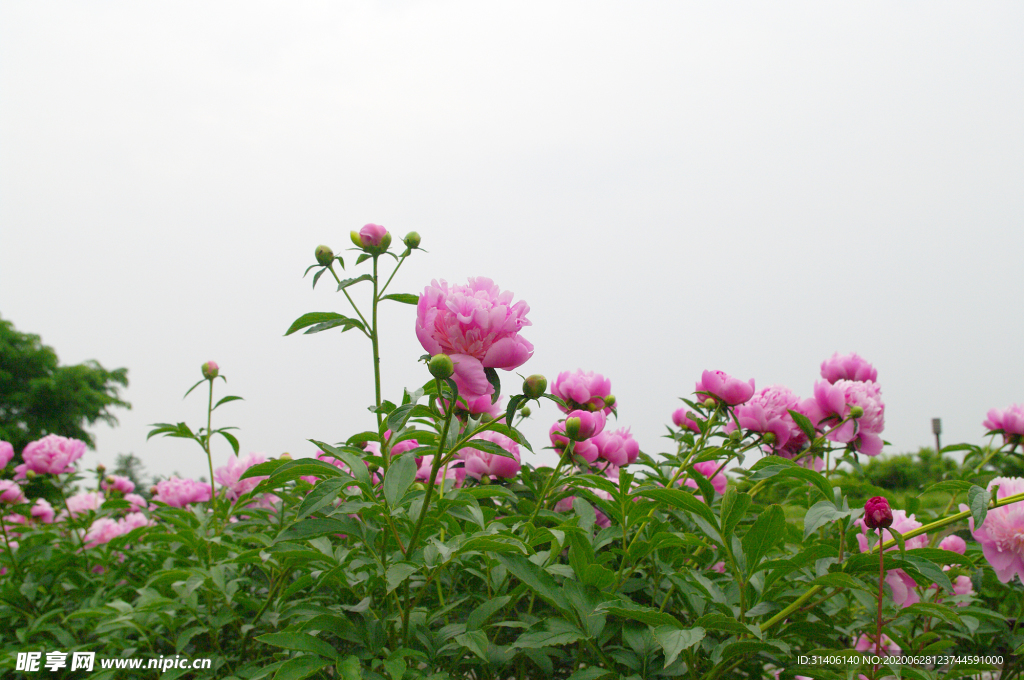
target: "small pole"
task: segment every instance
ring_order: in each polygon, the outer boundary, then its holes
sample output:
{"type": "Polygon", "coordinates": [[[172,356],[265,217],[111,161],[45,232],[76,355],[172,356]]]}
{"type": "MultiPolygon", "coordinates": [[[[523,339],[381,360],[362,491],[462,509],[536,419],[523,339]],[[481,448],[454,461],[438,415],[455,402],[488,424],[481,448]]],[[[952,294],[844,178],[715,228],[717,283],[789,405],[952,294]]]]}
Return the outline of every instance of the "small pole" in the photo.
{"type": "Polygon", "coordinates": [[[932,418],[932,431],[935,437],[936,447],[936,452],[937,454],[941,451],[940,436],[942,430],[940,418],[932,418]]]}

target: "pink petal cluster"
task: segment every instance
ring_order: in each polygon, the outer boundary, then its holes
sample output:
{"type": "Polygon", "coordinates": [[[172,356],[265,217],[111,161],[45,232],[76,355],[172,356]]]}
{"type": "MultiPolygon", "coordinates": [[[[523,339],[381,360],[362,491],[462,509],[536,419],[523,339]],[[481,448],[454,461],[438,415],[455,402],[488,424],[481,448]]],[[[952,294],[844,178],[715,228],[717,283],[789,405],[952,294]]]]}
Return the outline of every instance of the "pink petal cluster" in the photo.
{"type": "MultiPolygon", "coordinates": [[[[772,385],[759,391],[746,402],[736,407],[735,413],[740,426],[749,431],[773,435],[774,442],[764,448],[775,452],[792,454],[800,451],[807,443],[807,437],[789,414],[789,410],[800,411],[801,400],[786,387],[779,385],[772,385]]],[[[728,433],[736,429],[735,421],[730,421],[724,431],[728,433]]]]}
{"type": "Polygon", "coordinates": [[[145,498],[140,495],[133,493],[129,493],[125,495],[124,499],[130,503],[131,511],[135,512],[148,507],[148,504],[145,498]]]}
{"type": "Polygon", "coordinates": [[[821,377],[833,384],[840,380],[845,380],[865,382],[877,382],[877,370],[867,361],[855,353],[840,355],[836,352],[831,358],[821,362],[821,377]]]}
{"type": "MultiPolygon", "coordinates": [[[[862,652],[875,653],[877,647],[875,638],[867,635],[861,635],[857,640],[855,646],[856,650],[862,652]]],[[[900,655],[902,652],[901,648],[887,635],[883,633],[881,641],[881,655],[900,655]]]]}
{"type": "Polygon", "coordinates": [[[638,456],[640,450],[639,443],[632,437],[629,428],[621,428],[615,431],[603,431],[588,440],[592,442],[597,451],[599,457],[611,463],[617,468],[634,462],[638,456]]]}
{"type": "Polygon", "coordinates": [[[512,304],[513,293],[501,290],[487,277],[470,278],[467,285],[449,285],[444,281],[433,281],[420,296],[417,308],[416,334],[424,349],[432,355],[443,353],[449,355],[454,364],[455,372],[453,376],[461,395],[468,399],[493,394],[493,387],[486,378],[484,368],[514,369],[526,362],[533,355],[533,344],[518,335],[522,328],[532,324],[526,317],[530,307],[523,301],[512,304]]]}
{"type": "Polygon", "coordinates": [[[871,456],[876,455],[882,451],[883,441],[880,435],[884,428],[884,405],[881,398],[880,389],[876,383],[840,380],[833,384],[823,381],[815,382],[814,398],[803,401],[802,409],[817,427],[829,427],[848,417],[852,406],[857,406],[864,410],[860,418],[848,421],[827,436],[829,440],[841,443],[852,443],[858,452],[871,456]]]}
{"type": "Polygon", "coordinates": [[[117,475],[109,475],[101,484],[101,488],[107,493],[115,491],[126,495],[132,493],[135,488],[135,483],[126,477],[117,475]]]}
{"type": "Polygon", "coordinates": [[[153,496],[154,501],[162,502],[172,507],[181,508],[193,503],[206,502],[211,501],[211,485],[190,479],[184,479],[173,477],[156,483],[156,492],[153,496]]]}
{"type": "Polygon", "coordinates": [[[53,522],[56,514],[54,509],[49,502],[42,498],[38,498],[30,511],[30,515],[37,520],[47,524],[53,522]]]}
{"type": "MultiPolygon", "coordinates": [[[[492,398],[490,394],[479,395],[477,396],[459,394],[462,398],[458,405],[459,409],[463,407],[463,400],[465,403],[465,411],[472,415],[488,414],[493,420],[503,420],[505,415],[505,411],[502,405],[503,397],[500,397],[496,402],[492,403],[492,398]]],[[[447,409],[447,402],[445,406],[447,409]]]]}
{"type": "Polygon", "coordinates": [[[0,480],[0,503],[14,505],[27,502],[23,489],[15,482],[11,480],[0,480]]]}
{"type": "Polygon", "coordinates": [[[57,474],[75,472],[73,463],[83,456],[87,445],[79,440],[51,434],[27,445],[23,451],[22,456],[25,462],[15,467],[15,479],[23,479],[28,469],[40,474],[57,474]]]}
{"type": "Polygon", "coordinates": [[[359,233],[360,239],[364,246],[371,246],[375,247],[379,246],[387,233],[386,228],[380,225],[369,223],[360,229],[359,233]]]}
{"type": "Polygon", "coordinates": [[[695,392],[703,398],[709,396],[728,405],[733,406],[743,403],[750,399],[755,390],[755,383],[754,379],[744,382],[718,370],[712,371],[704,370],[700,381],[696,383],[695,392]]]}
{"type": "MultiPolygon", "coordinates": [[[[723,463],[716,461],[705,461],[693,464],[694,472],[708,479],[718,495],[724,494],[727,488],[728,480],[724,473],[718,471],[723,463]]],[[[696,489],[699,488],[697,482],[689,476],[682,482],[685,486],[696,489]]]]}
{"type": "MultiPolygon", "coordinates": [[[[391,447],[390,452],[392,457],[398,456],[402,454],[417,448],[419,446],[419,442],[415,439],[408,439],[396,443],[391,447]]],[[[389,429],[384,432],[384,439],[389,442],[393,432],[389,429]]]]}
{"type": "Polygon", "coordinates": [[[689,417],[691,412],[688,408],[683,407],[676,410],[672,415],[672,420],[675,425],[681,429],[688,429],[699,434],[700,430],[699,426],[694,420],[689,417]]]}
{"type": "Polygon", "coordinates": [[[1003,410],[992,409],[988,412],[987,417],[983,424],[989,431],[1002,430],[1005,443],[1019,443],[1024,435],[1024,405],[1015,404],[1003,410]]]}
{"type": "Polygon", "coordinates": [[[4,468],[14,458],[14,450],[12,444],[6,441],[0,440],[0,469],[4,468]]]}
{"type": "MultiPolygon", "coordinates": [[[[899,607],[906,607],[919,602],[920,598],[916,590],[917,584],[903,569],[887,570],[885,580],[892,592],[894,602],[899,607]]],[[[905,510],[893,510],[891,527],[903,535],[924,525],[915,519],[915,515],[907,515],[905,510]]],[[[861,529],[861,533],[856,536],[861,552],[869,552],[867,532],[878,533],[874,530],[869,530],[863,517],[855,522],[861,529]]],[[[928,547],[928,538],[926,533],[905,539],[905,546],[907,550],[928,547]]],[[[892,535],[888,529],[882,529],[882,541],[892,540],[892,535]]],[[[898,546],[894,545],[885,552],[899,551],[898,546]]]]}
{"type": "MultiPolygon", "coordinates": [[[[988,510],[983,526],[975,527],[973,517],[969,521],[973,536],[981,545],[984,557],[990,564],[1001,582],[1006,583],[1012,580],[1015,574],[1024,583],[1024,503],[1013,503],[988,510]]],[[[1006,497],[1024,493],[1024,479],[1000,477],[989,481],[988,489],[999,486],[997,497],[1001,499],[1006,497]]],[[[961,505],[961,510],[967,510],[966,506],[961,505]]]]}
{"type": "Polygon", "coordinates": [[[479,480],[483,476],[503,478],[511,478],[516,476],[521,469],[519,445],[510,438],[497,432],[487,430],[472,438],[493,442],[509,452],[515,458],[508,458],[471,448],[466,448],[459,451],[459,457],[464,461],[464,465],[467,475],[479,480]]]}
{"type": "Polygon", "coordinates": [[[551,389],[551,393],[566,402],[568,408],[559,407],[565,412],[581,409],[593,411],[602,410],[606,415],[612,413],[612,406],[606,405],[606,397],[611,396],[611,385],[610,380],[599,374],[590,371],[584,372],[581,368],[573,372],[560,372],[551,389]]]}
{"type": "MultiPolygon", "coordinates": [[[[966,542],[958,536],[954,535],[950,535],[943,539],[938,546],[941,549],[946,550],[960,554],[965,554],[966,550],[966,542]]],[[[961,575],[952,580],[954,595],[970,595],[974,594],[973,585],[970,578],[965,575],[961,575]]],[[[970,603],[963,598],[961,601],[957,602],[957,606],[966,606],[970,603]]],[[[942,571],[948,571],[951,569],[950,565],[945,565],[942,571]]],[[[931,587],[938,589],[939,585],[935,584],[931,587]]]]}
{"type": "MultiPolygon", "coordinates": [[[[468,471],[463,466],[461,461],[454,461],[440,468],[433,482],[437,485],[441,485],[444,480],[453,480],[453,488],[461,488],[468,471]]],[[[417,470],[415,478],[420,481],[425,482],[429,480],[433,462],[434,455],[429,455],[423,457],[421,462],[417,470]]]]}
{"type": "Polygon", "coordinates": [[[230,457],[226,465],[215,469],[214,474],[215,481],[219,483],[226,488],[226,496],[230,502],[234,502],[240,497],[251,492],[261,481],[269,477],[265,476],[252,477],[242,480],[241,476],[250,468],[267,460],[262,454],[250,453],[247,457],[243,458],[235,456],[230,457]]]}
{"type": "MultiPolygon", "coordinates": [[[[592,439],[576,442],[573,451],[574,455],[579,457],[592,464],[599,458],[599,452],[592,439]]],[[[560,421],[553,424],[549,430],[549,437],[553,447],[558,450],[564,450],[568,444],[568,440],[564,434],[565,429],[564,422],[560,421]]]]}
{"type": "Polygon", "coordinates": [[[59,518],[66,518],[69,510],[72,517],[76,517],[91,511],[97,511],[105,500],[104,496],[98,491],[86,492],[76,494],[66,499],[67,509],[60,512],[59,518]]]}
{"type": "Polygon", "coordinates": [[[106,517],[95,520],[87,532],[85,538],[87,547],[95,547],[100,544],[104,544],[117,537],[128,533],[138,527],[156,525],[142,513],[135,512],[117,520],[106,517]]]}
{"type": "MultiPolygon", "coordinates": [[[[559,500],[555,505],[553,509],[557,512],[567,512],[572,510],[576,496],[569,496],[559,500]]],[[[594,507],[596,517],[595,524],[600,527],[605,528],[611,526],[611,521],[609,517],[602,512],[599,508],[594,507]]],[[[593,494],[598,497],[608,501],[612,500],[612,494],[601,489],[589,489],[593,494]]]]}

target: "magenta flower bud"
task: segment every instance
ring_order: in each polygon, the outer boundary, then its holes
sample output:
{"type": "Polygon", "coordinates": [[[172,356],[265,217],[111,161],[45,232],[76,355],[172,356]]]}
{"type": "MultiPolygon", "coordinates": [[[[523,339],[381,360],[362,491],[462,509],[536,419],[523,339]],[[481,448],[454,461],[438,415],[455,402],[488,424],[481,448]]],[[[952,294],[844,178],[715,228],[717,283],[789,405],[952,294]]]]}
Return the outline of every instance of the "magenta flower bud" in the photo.
{"type": "Polygon", "coordinates": [[[212,361],[208,361],[202,365],[202,374],[207,380],[212,380],[219,376],[219,368],[218,364],[212,361]]]}
{"type": "Polygon", "coordinates": [[[421,242],[421,237],[417,232],[413,231],[407,234],[403,241],[407,248],[412,249],[417,249],[421,242]]]}
{"type": "Polygon", "coordinates": [[[892,525],[893,521],[893,514],[888,502],[884,497],[872,497],[865,503],[864,510],[864,522],[867,527],[871,529],[883,529],[892,525]]]}
{"type": "Polygon", "coordinates": [[[703,371],[701,380],[695,385],[695,393],[705,393],[710,397],[732,406],[738,405],[747,401],[754,395],[755,385],[753,378],[746,382],[735,378],[721,371],[703,371]]]}
{"type": "Polygon", "coordinates": [[[547,388],[547,380],[543,375],[535,374],[528,377],[523,384],[523,394],[532,399],[538,399],[544,394],[547,388]]]}
{"type": "Polygon", "coordinates": [[[384,243],[385,236],[389,236],[387,231],[383,226],[370,223],[365,225],[359,232],[360,240],[363,248],[375,248],[382,247],[386,248],[390,241],[390,237],[387,244],[384,243]]]}
{"type": "Polygon", "coordinates": [[[432,357],[427,365],[430,372],[434,377],[442,380],[451,377],[454,372],[454,364],[451,358],[444,354],[437,354],[432,357]]]}
{"type": "Polygon", "coordinates": [[[323,266],[329,266],[333,263],[334,255],[332,249],[325,245],[319,245],[315,251],[315,257],[318,263],[323,266]]]}

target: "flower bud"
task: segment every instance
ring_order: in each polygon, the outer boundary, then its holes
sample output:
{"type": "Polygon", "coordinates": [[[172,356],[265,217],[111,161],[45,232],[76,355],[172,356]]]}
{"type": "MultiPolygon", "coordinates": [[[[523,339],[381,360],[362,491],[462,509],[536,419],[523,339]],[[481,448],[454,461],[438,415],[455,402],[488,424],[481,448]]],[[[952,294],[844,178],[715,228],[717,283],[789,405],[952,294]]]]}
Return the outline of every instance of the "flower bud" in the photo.
{"type": "Polygon", "coordinates": [[[116,481],[113,476],[108,476],[105,481],[108,485],[112,485],[116,483],[116,481]]]}
{"type": "Polygon", "coordinates": [[[375,248],[385,249],[390,243],[390,235],[383,226],[370,223],[365,225],[359,232],[360,241],[364,249],[375,248]],[[387,236],[387,243],[383,242],[387,236]]]}
{"type": "Polygon", "coordinates": [[[207,380],[212,380],[219,376],[219,368],[218,364],[212,361],[208,361],[202,365],[202,374],[207,380]]]}
{"type": "Polygon", "coordinates": [[[354,230],[350,232],[350,239],[354,245],[360,248],[364,248],[364,245],[359,233],[354,230]]]}
{"type": "Polygon", "coordinates": [[[738,428],[729,433],[729,438],[735,442],[739,442],[743,437],[742,433],[738,428]]]}
{"type": "Polygon", "coordinates": [[[101,475],[105,472],[106,468],[102,463],[98,463],[96,467],[96,469],[97,473],[101,475]]]}
{"type": "Polygon", "coordinates": [[[315,258],[320,265],[329,266],[333,263],[334,255],[332,249],[325,245],[319,245],[315,251],[315,258]]]}
{"type": "Polygon", "coordinates": [[[542,375],[538,374],[534,374],[525,379],[523,386],[523,394],[529,398],[534,399],[540,398],[545,392],[547,388],[547,379],[542,375]]]}
{"type": "Polygon", "coordinates": [[[886,528],[892,525],[893,521],[893,517],[891,509],[887,500],[883,497],[872,497],[865,503],[864,510],[864,522],[867,527],[871,529],[877,529],[886,528]]]}
{"type": "Polygon", "coordinates": [[[26,479],[30,481],[34,480],[37,476],[37,474],[34,470],[30,469],[26,469],[25,475],[26,479]]]}
{"type": "Polygon", "coordinates": [[[762,436],[763,443],[770,445],[775,443],[777,440],[775,433],[771,432],[765,432],[762,436]]]}
{"type": "Polygon", "coordinates": [[[703,403],[703,404],[706,408],[711,409],[715,407],[716,403],[715,399],[711,398],[707,398],[703,403]]]}
{"type": "Polygon", "coordinates": [[[425,486],[422,482],[414,482],[414,483],[410,485],[413,490],[424,491],[426,487],[425,486]]]}
{"type": "Polygon", "coordinates": [[[849,413],[850,417],[856,419],[862,417],[864,414],[864,410],[861,406],[855,405],[851,405],[849,413]]]}
{"type": "Polygon", "coordinates": [[[289,461],[293,459],[290,453],[288,452],[283,452],[279,457],[280,460],[284,460],[289,461]]]}
{"type": "Polygon", "coordinates": [[[482,474],[478,482],[482,485],[488,485],[492,484],[490,476],[486,474],[482,474]]]}
{"type": "Polygon", "coordinates": [[[413,231],[408,233],[404,239],[404,243],[408,249],[417,249],[421,241],[420,235],[417,232],[413,231]]]}
{"type": "Polygon", "coordinates": [[[521,410],[520,411],[523,417],[525,418],[530,416],[531,414],[531,409],[527,406],[523,406],[521,410]]]}
{"type": "Polygon", "coordinates": [[[451,377],[454,372],[454,364],[450,357],[444,354],[437,354],[432,357],[427,365],[430,372],[435,378],[444,379],[451,377]]]}
{"type": "Polygon", "coordinates": [[[152,485],[149,489],[150,494],[155,496],[159,493],[159,489],[156,485],[152,485]]]}
{"type": "Polygon", "coordinates": [[[479,418],[481,423],[486,423],[490,422],[494,420],[493,416],[489,413],[484,412],[484,413],[479,414],[479,418]]]}
{"type": "Polygon", "coordinates": [[[565,431],[565,436],[571,440],[578,440],[582,423],[580,417],[569,417],[564,421],[565,431]]]}
{"type": "Polygon", "coordinates": [[[604,403],[605,407],[609,407],[610,408],[614,406],[616,402],[616,399],[614,395],[609,395],[604,398],[604,403]]]}

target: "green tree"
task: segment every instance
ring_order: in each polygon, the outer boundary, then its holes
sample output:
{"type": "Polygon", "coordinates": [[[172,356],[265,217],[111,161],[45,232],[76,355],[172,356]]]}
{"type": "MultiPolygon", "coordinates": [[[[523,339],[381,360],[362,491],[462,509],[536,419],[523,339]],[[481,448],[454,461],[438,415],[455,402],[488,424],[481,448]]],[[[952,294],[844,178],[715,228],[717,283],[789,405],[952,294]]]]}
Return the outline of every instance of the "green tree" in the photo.
{"type": "Polygon", "coordinates": [[[130,404],[120,398],[120,388],[128,385],[127,368],[108,370],[92,360],[77,365],[60,366],[55,351],[42,343],[39,336],[18,332],[10,321],[0,318],[0,439],[10,442],[19,456],[25,445],[50,433],[84,440],[90,448],[94,448],[94,438],[83,428],[100,420],[114,426],[118,421],[109,410],[115,407],[130,408],[130,404]]]}

